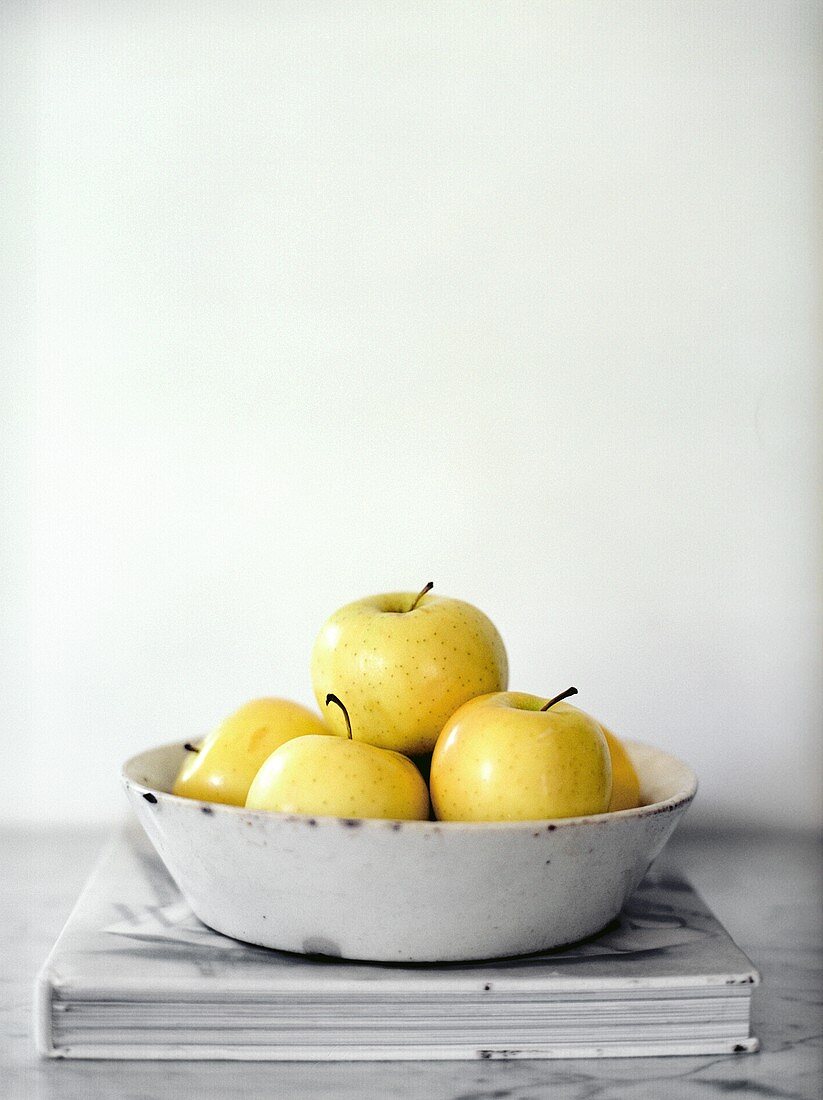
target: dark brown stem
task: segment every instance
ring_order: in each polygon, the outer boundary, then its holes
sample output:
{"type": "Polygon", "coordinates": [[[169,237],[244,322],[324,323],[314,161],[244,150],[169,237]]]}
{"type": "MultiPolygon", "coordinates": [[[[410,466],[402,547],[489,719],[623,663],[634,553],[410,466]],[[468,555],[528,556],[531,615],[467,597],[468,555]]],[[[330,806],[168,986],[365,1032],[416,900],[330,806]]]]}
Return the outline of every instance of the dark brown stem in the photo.
{"type": "Polygon", "coordinates": [[[338,697],[333,694],[329,693],[326,698],[326,703],[327,707],[332,702],[339,706],[343,712],[347,728],[349,739],[353,739],[351,723],[348,712],[345,706],[338,697]]]}
{"type": "Polygon", "coordinates": [[[184,743],[184,747],[188,752],[199,753],[200,749],[194,745],[189,742],[184,743]]]}
{"type": "Polygon", "coordinates": [[[541,712],[547,711],[556,703],[570,696],[578,694],[578,690],[574,687],[571,687],[560,694],[551,699],[541,708],[541,712]]]}
{"type": "Polygon", "coordinates": [[[408,611],[413,611],[416,607],[422,597],[430,591],[433,587],[433,582],[428,582],[425,586],[416,597],[408,611]]]}

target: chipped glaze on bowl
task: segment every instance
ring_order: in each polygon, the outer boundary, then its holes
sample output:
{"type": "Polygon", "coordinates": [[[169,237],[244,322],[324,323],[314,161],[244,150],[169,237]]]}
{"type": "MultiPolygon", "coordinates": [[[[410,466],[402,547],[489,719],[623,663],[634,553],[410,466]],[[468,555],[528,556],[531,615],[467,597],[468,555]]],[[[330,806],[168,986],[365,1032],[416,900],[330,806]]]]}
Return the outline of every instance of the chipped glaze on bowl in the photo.
{"type": "Polygon", "coordinates": [[[598,932],[615,917],[668,840],[696,793],[697,781],[690,767],[663,751],[637,742],[624,742],[640,777],[643,807],[607,814],[550,821],[475,823],[330,818],[289,815],[196,801],[169,793],[186,750],[179,741],[143,752],[124,764],[122,777],[132,808],[187,902],[202,922],[225,935],[265,947],[373,961],[418,962],[471,960],[533,952],[567,944],[598,932]]]}

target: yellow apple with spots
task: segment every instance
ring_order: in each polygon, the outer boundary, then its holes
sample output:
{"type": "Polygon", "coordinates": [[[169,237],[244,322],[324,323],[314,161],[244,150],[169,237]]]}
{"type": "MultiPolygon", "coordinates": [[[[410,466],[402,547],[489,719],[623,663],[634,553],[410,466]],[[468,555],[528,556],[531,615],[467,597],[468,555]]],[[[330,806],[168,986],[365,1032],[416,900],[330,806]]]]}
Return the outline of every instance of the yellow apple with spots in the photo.
{"type": "MultiPolygon", "coordinates": [[[[304,815],[333,816],[344,818],[380,818],[396,820],[420,820],[428,818],[430,806],[426,783],[412,761],[399,753],[362,742],[329,734],[302,736],[286,742],[273,752],[262,766],[252,782],[246,801],[246,808],[304,815]]],[[[328,701],[338,703],[350,735],[350,722],[343,704],[331,694],[328,701]]]]}
{"type": "MultiPolygon", "coordinates": [[[[352,602],[335,612],[322,627],[311,655],[311,678],[319,706],[330,691],[345,699],[356,739],[409,755],[430,753],[445,722],[466,701],[482,694],[504,690],[508,682],[508,663],[504,644],[494,624],[482,611],[467,602],[431,593],[429,583],[420,593],[398,592],[379,595],[352,602]]],[[[340,733],[344,732],[342,716],[330,713],[329,722],[340,733]]]]}
{"type": "Polygon", "coordinates": [[[280,698],[266,697],[250,701],[229,716],[196,747],[191,745],[173,786],[172,793],[182,797],[241,806],[245,804],[250,784],[265,760],[283,743],[293,738],[311,734],[329,734],[333,732],[319,714],[296,702],[280,698]]]}
{"type": "Polygon", "coordinates": [[[627,751],[618,737],[600,722],[609,749],[612,768],[612,792],[608,808],[609,812],[634,808],[641,805],[639,778],[627,751]]]}
{"type": "Polygon", "coordinates": [[[497,692],[466,702],[446,723],[435,746],[431,764],[430,789],[435,815],[441,820],[476,821],[539,820],[605,813],[608,809],[612,785],[611,762],[607,741],[599,724],[582,710],[561,701],[577,691],[573,688],[550,700],[519,692],[497,692]]]}

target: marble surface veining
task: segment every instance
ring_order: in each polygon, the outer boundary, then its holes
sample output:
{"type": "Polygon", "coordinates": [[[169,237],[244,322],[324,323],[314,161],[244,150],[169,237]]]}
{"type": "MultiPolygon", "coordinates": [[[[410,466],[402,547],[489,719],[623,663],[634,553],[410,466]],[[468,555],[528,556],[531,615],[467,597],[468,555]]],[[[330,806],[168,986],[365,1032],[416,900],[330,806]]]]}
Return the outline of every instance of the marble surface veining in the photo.
{"type": "Polygon", "coordinates": [[[760,1053],[747,1055],[555,1061],[385,1063],[327,1063],[53,1062],[40,1059],[34,1048],[31,1023],[33,979],[69,912],[105,837],[103,830],[26,832],[6,830],[0,836],[0,945],[2,998],[0,1002],[0,1082],[8,1100],[110,1100],[174,1100],[177,1096],[254,1100],[290,1100],[390,1098],[397,1100],[528,1100],[550,1096],[554,1100],[643,1100],[726,1097],[819,1100],[823,1092],[822,906],[821,838],[804,834],[713,831],[684,825],[662,857],[686,873],[763,975],[763,985],[754,992],[752,1031],[763,1044],[760,1053]]]}

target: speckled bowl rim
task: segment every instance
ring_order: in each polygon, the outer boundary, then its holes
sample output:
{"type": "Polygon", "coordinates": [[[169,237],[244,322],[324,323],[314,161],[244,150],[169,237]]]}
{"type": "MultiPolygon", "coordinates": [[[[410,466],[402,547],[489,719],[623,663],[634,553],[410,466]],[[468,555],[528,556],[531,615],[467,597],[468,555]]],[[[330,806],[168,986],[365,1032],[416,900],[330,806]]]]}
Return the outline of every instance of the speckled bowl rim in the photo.
{"type": "Polygon", "coordinates": [[[185,804],[206,814],[227,814],[260,821],[303,823],[309,826],[339,827],[340,823],[374,829],[413,830],[421,834],[494,832],[532,830],[538,827],[550,831],[589,825],[602,827],[618,820],[640,819],[676,811],[689,805],[694,798],[698,787],[697,776],[688,764],[664,750],[646,742],[622,739],[624,745],[650,751],[664,758],[684,773],[684,784],[681,790],[667,799],[633,808],[596,814],[561,818],[522,819],[514,821],[478,822],[373,818],[343,818],[316,814],[308,815],[249,809],[245,807],[182,797],[152,786],[134,776],[134,771],[140,760],[153,753],[174,748],[185,749],[185,742],[172,741],[146,749],[128,759],[121,767],[121,779],[126,789],[133,789],[150,802],[185,804]]]}

